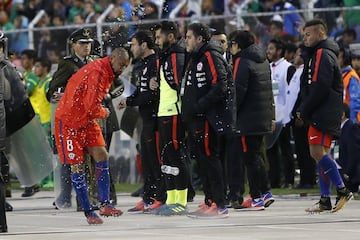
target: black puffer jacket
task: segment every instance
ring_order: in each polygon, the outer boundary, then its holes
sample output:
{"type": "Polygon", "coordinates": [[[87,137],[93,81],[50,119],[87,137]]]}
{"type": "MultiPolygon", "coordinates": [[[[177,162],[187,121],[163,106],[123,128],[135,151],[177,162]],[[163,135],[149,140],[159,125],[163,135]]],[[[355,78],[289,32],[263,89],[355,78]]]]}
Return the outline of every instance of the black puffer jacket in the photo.
{"type": "Polygon", "coordinates": [[[309,58],[305,60],[304,69],[301,79],[301,103],[298,110],[300,113],[302,118],[306,120],[315,128],[325,133],[330,134],[335,136],[339,136],[342,110],[343,92],[343,83],[339,65],[337,59],[339,48],[335,42],[329,39],[327,39],[320,42],[314,47],[306,49],[306,56],[309,58]]]}
{"type": "Polygon", "coordinates": [[[132,95],[128,97],[126,102],[127,106],[139,106],[139,112],[143,120],[147,120],[154,119],[157,115],[159,100],[159,89],[151,90],[149,84],[151,79],[157,79],[158,73],[158,59],[155,53],[146,57],[141,61],[137,62],[134,68],[134,76],[138,78],[136,83],[137,89],[132,95]]]}
{"type": "Polygon", "coordinates": [[[185,78],[184,89],[181,90],[182,98],[182,117],[185,122],[196,121],[196,118],[202,115],[206,117],[212,127],[219,133],[224,133],[232,131],[232,110],[227,100],[231,92],[229,94],[229,86],[232,81],[231,76],[231,72],[228,67],[226,62],[221,54],[219,49],[211,44],[205,43],[198,51],[191,53],[185,74],[185,78]]]}
{"type": "Polygon", "coordinates": [[[6,136],[9,136],[27,124],[35,115],[35,114],[29,99],[26,93],[25,86],[19,73],[16,69],[11,63],[6,60],[2,60],[0,63],[0,66],[3,72],[4,77],[8,81],[10,88],[10,94],[9,99],[5,99],[4,103],[6,115],[6,136]]]}
{"type": "Polygon", "coordinates": [[[263,135],[271,132],[271,124],[274,117],[274,112],[272,88],[270,68],[269,63],[266,58],[265,52],[261,48],[254,44],[233,56],[234,69],[233,67],[233,75],[235,80],[236,94],[236,108],[237,106],[236,131],[242,135],[263,135]]]}

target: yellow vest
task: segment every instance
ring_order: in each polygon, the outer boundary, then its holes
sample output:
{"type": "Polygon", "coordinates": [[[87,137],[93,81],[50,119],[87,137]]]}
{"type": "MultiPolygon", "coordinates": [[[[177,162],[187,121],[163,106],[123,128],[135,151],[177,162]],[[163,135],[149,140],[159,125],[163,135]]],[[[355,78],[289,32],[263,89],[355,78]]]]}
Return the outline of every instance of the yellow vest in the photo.
{"type": "Polygon", "coordinates": [[[35,112],[40,118],[41,125],[42,124],[50,122],[51,114],[50,102],[48,101],[46,97],[46,93],[47,89],[45,89],[47,84],[51,81],[52,77],[48,76],[44,79],[39,81],[38,85],[33,90],[32,94],[29,98],[33,108],[35,112]]]}
{"type": "Polygon", "coordinates": [[[169,85],[165,79],[164,73],[161,67],[160,69],[160,98],[158,111],[158,115],[159,117],[164,116],[171,116],[178,115],[180,112],[181,106],[181,102],[179,97],[178,96],[177,90],[172,89],[169,85]]]}

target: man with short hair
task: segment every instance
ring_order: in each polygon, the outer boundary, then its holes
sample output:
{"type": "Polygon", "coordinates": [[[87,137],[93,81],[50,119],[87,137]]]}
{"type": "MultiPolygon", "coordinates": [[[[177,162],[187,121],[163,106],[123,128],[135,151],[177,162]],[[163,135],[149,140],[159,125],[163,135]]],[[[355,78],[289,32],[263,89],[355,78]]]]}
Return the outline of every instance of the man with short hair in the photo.
{"type": "Polygon", "coordinates": [[[127,51],[122,48],[117,48],[112,52],[111,56],[99,59],[85,66],[72,76],[55,112],[55,134],[56,146],[59,153],[60,160],[62,164],[69,164],[71,168],[71,178],[73,186],[86,217],[89,224],[103,224],[102,220],[94,211],[89,199],[84,166],[84,151],[86,151],[92,156],[96,163],[96,179],[98,187],[98,198],[100,202],[100,216],[118,216],[122,214],[122,211],[115,208],[110,202],[110,185],[108,153],[105,147],[105,142],[99,125],[96,119],[104,119],[108,117],[110,113],[108,109],[102,106],[102,102],[110,87],[114,79],[119,76],[129,63],[129,57],[127,51]]]}
{"type": "Polygon", "coordinates": [[[198,162],[205,195],[205,200],[198,210],[189,215],[199,217],[223,218],[228,216],[228,211],[224,204],[225,197],[223,179],[223,172],[219,155],[219,134],[226,134],[232,130],[232,109],[229,102],[227,85],[231,78],[231,73],[227,66],[227,64],[218,48],[209,43],[211,36],[209,28],[207,25],[200,23],[193,23],[188,26],[185,42],[186,49],[190,54],[190,58],[186,70],[180,93],[182,97],[182,116],[191,139],[194,145],[194,153],[198,162]]]}
{"type": "Polygon", "coordinates": [[[139,106],[139,112],[142,119],[142,127],[140,148],[144,182],[144,190],[142,200],[137,204],[146,212],[151,212],[160,207],[166,200],[166,195],[164,178],[160,168],[160,161],[157,146],[157,136],[158,132],[157,117],[159,102],[159,91],[157,88],[153,90],[149,87],[151,78],[157,82],[159,65],[155,50],[155,44],[153,36],[151,32],[144,30],[140,30],[133,35],[131,41],[131,51],[135,59],[141,60],[135,68],[136,69],[135,76],[137,76],[137,88],[133,94],[126,98],[122,96],[118,107],[120,110],[128,106],[139,106]]]}
{"type": "Polygon", "coordinates": [[[330,211],[335,212],[343,208],[353,195],[345,186],[342,180],[335,162],[330,155],[330,148],[333,137],[339,136],[340,132],[343,96],[343,84],[340,69],[337,58],[337,54],[339,49],[336,43],[327,37],[327,28],[324,22],[319,19],[314,19],[307,22],[303,28],[304,34],[304,44],[307,48],[306,55],[308,58],[305,60],[301,83],[301,92],[302,102],[296,114],[298,118],[306,120],[310,123],[308,134],[310,153],[317,163],[319,174],[319,182],[321,194],[320,201],[314,207],[306,209],[307,212],[317,212],[330,211]],[[337,198],[334,209],[332,206],[330,196],[331,192],[330,183],[334,185],[337,191],[337,198]]]}
{"type": "Polygon", "coordinates": [[[164,21],[158,25],[155,31],[155,42],[159,47],[160,51],[159,86],[160,93],[159,102],[159,106],[157,114],[158,118],[158,126],[160,137],[160,153],[163,160],[161,169],[165,176],[165,182],[167,195],[166,204],[158,213],[160,215],[170,216],[171,215],[182,215],[186,213],[187,199],[189,182],[190,178],[189,171],[187,167],[186,159],[183,154],[184,148],[185,129],[181,120],[181,101],[179,95],[181,83],[183,77],[185,61],[185,48],[179,44],[178,40],[180,35],[177,25],[173,22],[164,21]]]}

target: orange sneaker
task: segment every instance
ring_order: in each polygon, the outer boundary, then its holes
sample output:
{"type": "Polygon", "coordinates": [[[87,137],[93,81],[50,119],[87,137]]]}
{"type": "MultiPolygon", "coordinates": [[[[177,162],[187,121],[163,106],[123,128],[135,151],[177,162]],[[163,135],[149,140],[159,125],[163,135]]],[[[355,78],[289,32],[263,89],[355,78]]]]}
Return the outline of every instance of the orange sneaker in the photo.
{"type": "Polygon", "coordinates": [[[128,212],[131,213],[142,213],[145,209],[145,204],[143,200],[142,200],[138,202],[135,207],[128,209],[128,212]]]}
{"type": "Polygon", "coordinates": [[[160,208],[163,204],[163,203],[155,199],[151,199],[153,200],[153,203],[143,210],[144,213],[153,213],[156,209],[160,208]]]}
{"type": "Polygon", "coordinates": [[[116,209],[115,207],[110,204],[106,204],[106,205],[101,206],[99,210],[100,215],[103,216],[107,217],[112,216],[117,217],[123,214],[123,213],[120,209],[116,209]]]}
{"type": "Polygon", "coordinates": [[[244,202],[243,200],[243,204],[242,202],[241,206],[243,209],[244,207],[247,208],[251,207],[252,199],[250,195],[244,202]]]}

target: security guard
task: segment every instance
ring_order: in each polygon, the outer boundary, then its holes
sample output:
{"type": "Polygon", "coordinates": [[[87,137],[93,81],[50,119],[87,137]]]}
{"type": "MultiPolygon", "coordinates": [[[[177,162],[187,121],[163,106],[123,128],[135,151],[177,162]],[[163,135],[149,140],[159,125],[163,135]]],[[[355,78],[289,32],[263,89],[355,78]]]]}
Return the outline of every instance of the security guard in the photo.
{"type": "Polygon", "coordinates": [[[82,28],[75,31],[69,36],[68,41],[69,45],[71,45],[71,51],[70,55],[66,56],[59,64],[58,69],[54,74],[53,79],[50,83],[49,90],[47,94],[47,97],[49,101],[55,92],[59,91],[63,92],[66,86],[68,79],[83,66],[87,63],[92,62],[95,57],[90,55],[92,47],[92,43],[95,41],[92,38],[92,33],[90,29],[86,28],[82,28]]]}

